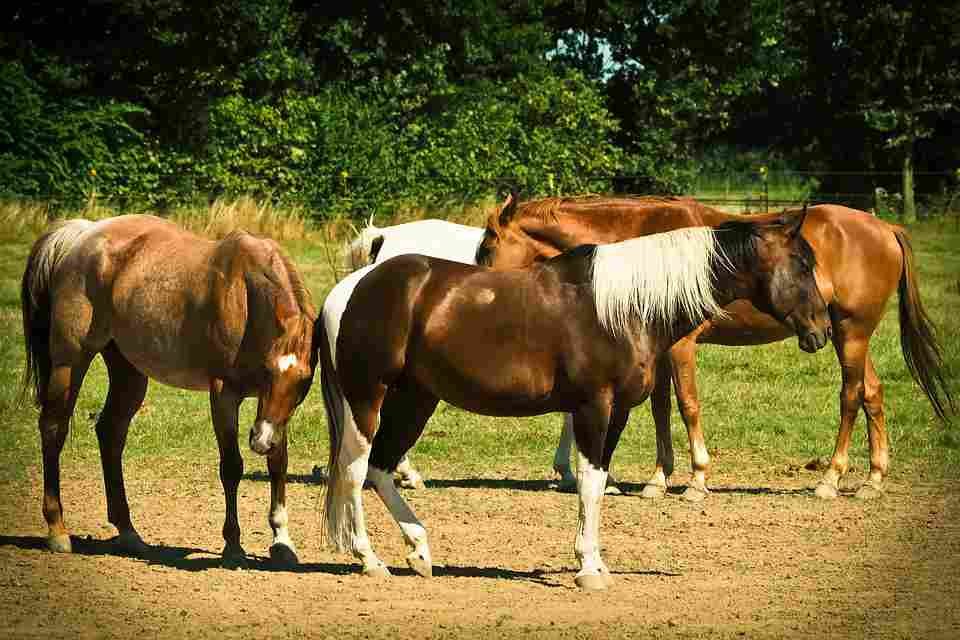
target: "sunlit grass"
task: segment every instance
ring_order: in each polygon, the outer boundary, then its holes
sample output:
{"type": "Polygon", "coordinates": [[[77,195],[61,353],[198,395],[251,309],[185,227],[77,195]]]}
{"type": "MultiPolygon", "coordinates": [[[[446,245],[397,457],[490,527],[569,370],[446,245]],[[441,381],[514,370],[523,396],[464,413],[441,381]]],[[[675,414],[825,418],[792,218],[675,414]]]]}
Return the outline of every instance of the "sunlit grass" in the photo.
{"type": "MultiPolygon", "coordinates": [[[[839,371],[835,355],[829,347],[814,355],[803,354],[793,339],[771,345],[737,348],[705,346],[700,350],[698,376],[707,444],[718,472],[735,475],[750,471],[765,473],[831,454],[838,423],[839,371]]],[[[428,476],[437,473],[492,477],[518,473],[533,478],[549,477],[552,454],[561,422],[556,415],[530,419],[501,419],[475,416],[442,403],[413,452],[414,461],[428,476]]],[[[960,441],[955,426],[945,427],[936,421],[930,406],[908,374],[900,353],[896,301],[891,299],[886,316],[871,341],[871,352],[884,385],[887,421],[892,447],[892,474],[960,478],[960,441]]],[[[21,207],[22,226],[6,225],[0,250],[0,354],[6,364],[0,371],[0,410],[5,419],[0,434],[0,478],[11,478],[40,463],[36,410],[29,404],[17,405],[16,398],[24,360],[19,301],[19,282],[32,239],[42,228],[43,207],[21,207]]],[[[133,458],[172,461],[216,467],[217,449],[210,421],[207,395],[151,384],[145,406],[132,424],[126,455],[133,458]]],[[[939,331],[955,394],[960,348],[960,234],[953,225],[933,222],[911,227],[924,302],[939,331]]],[[[303,274],[319,305],[335,281],[333,264],[343,243],[353,235],[349,224],[340,218],[322,226],[292,224],[277,234],[303,274]]],[[[291,424],[291,474],[305,474],[328,457],[324,410],[318,382],[291,424]]],[[[104,366],[97,360],[86,378],[64,455],[99,468],[93,417],[103,404],[107,383],[104,366]]],[[[654,437],[648,404],[634,409],[614,462],[618,476],[637,483],[646,478],[654,460],[654,437]]],[[[256,403],[247,401],[241,421],[241,444],[249,470],[261,470],[264,463],[248,452],[245,439],[256,403]]],[[[686,435],[677,416],[673,415],[674,442],[680,474],[688,472],[686,435]]],[[[863,417],[859,416],[854,439],[853,462],[862,472],[868,461],[863,417]]],[[[278,219],[246,204],[227,217],[233,221],[278,219]]],[[[217,235],[232,224],[203,223],[203,209],[175,219],[190,219],[204,232],[217,235]]],[[[489,210],[482,207],[462,211],[460,220],[478,224],[489,210]]],[[[0,207],[0,220],[9,221],[15,214],[0,207]]],[[[406,219],[407,212],[393,220],[376,220],[379,226],[406,219]]],[[[271,236],[276,228],[268,224],[257,230],[271,236]]]]}

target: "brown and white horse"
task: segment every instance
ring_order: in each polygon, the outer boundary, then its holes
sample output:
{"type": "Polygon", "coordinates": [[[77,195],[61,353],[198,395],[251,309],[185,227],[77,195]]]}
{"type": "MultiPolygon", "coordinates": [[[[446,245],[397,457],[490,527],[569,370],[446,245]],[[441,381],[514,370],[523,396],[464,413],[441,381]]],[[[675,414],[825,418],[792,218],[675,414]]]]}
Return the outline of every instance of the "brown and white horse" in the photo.
{"type": "MultiPolygon", "coordinates": [[[[861,407],[866,415],[871,464],[869,477],[856,494],[863,499],[880,495],[889,465],[889,448],[883,408],[882,388],[869,353],[869,341],[893,292],[899,291],[899,313],[902,353],[910,372],[928,397],[936,414],[943,419],[954,406],[944,379],[940,352],[931,323],[921,304],[912,250],[905,230],[859,211],[834,204],[810,207],[802,231],[817,257],[816,277],[822,295],[829,305],[833,328],[833,342],[841,368],[840,425],[831,464],[815,491],[819,497],[837,497],[840,477],[847,471],[851,430],[861,407]]],[[[744,217],[711,209],[690,198],[632,198],[580,197],[543,199],[517,205],[515,199],[489,218],[484,239],[477,253],[477,262],[499,269],[522,267],[543,260],[583,243],[605,243],[682,228],[702,226],[714,227],[744,217]]],[[[689,436],[693,478],[684,496],[692,501],[702,499],[707,493],[705,478],[710,461],[704,441],[695,375],[696,344],[753,345],[786,339],[793,330],[742,299],[727,307],[725,316],[709,319],[676,342],[669,354],[676,397],[689,436]]],[[[643,493],[649,497],[662,496],[674,465],[670,430],[670,372],[662,367],[650,401],[657,432],[657,466],[643,493]]],[[[562,440],[554,463],[569,463],[569,438],[562,440]]]]}
{"type": "MultiPolygon", "coordinates": [[[[502,272],[418,255],[402,255],[358,273],[338,326],[324,326],[321,343],[322,383],[330,433],[330,477],[325,500],[326,535],[337,548],[351,550],[368,576],[389,574],[368,540],[360,491],[367,476],[400,527],[410,551],[406,562],[420,575],[431,575],[432,562],[426,531],[394,486],[391,472],[420,435],[440,399],[471,412],[497,416],[525,416],[556,412],[571,413],[580,460],[578,478],[580,512],[575,551],[581,567],[575,582],[583,588],[606,588],[610,575],[600,555],[599,510],[610,461],[631,407],[643,402],[652,390],[657,358],[677,340],[733,300],[746,299],[791,327],[807,352],[822,348],[829,338],[830,321],[813,277],[814,253],[799,233],[802,214],[764,223],[732,222],[715,229],[687,229],[604,246],[585,246],[525,269],[502,272]]],[[[335,288],[330,297],[343,303],[335,288]]]]}
{"type": "Polygon", "coordinates": [[[44,482],[43,513],[48,525],[48,548],[69,553],[72,548],[61,505],[59,458],[80,388],[91,361],[99,352],[109,374],[109,391],[96,425],[102,461],[109,521],[118,529],[117,545],[126,552],[143,555],[148,549],[132,524],[123,480],[122,459],[129,424],[144,400],[149,377],[174,387],[209,392],[213,422],[220,451],[220,474],[226,502],[224,563],[236,565],[245,561],[237,515],[237,489],[244,467],[237,441],[239,406],[244,397],[257,396],[259,406],[248,438],[251,449],[266,457],[271,483],[269,522],[274,534],[270,554],[277,563],[296,564],[296,551],[288,533],[285,494],[287,466],[287,421],[308,392],[317,362],[314,338],[316,311],[296,269],[275,242],[235,231],[219,243],[202,239],[161,218],[134,215],[94,222],[78,219],[62,223],[41,236],[32,247],[23,277],[21,294],[27,359],[23,391],[32,388],[39,412],[44,482]]]}

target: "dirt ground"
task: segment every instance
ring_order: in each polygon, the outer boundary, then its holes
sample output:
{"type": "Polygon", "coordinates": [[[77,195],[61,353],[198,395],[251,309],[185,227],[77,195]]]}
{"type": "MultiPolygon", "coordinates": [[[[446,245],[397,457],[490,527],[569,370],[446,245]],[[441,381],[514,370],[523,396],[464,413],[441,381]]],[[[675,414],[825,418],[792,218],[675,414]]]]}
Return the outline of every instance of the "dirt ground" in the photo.
{"type": "Polygon", "coordinates": [[[293,475],[288,502],[301,565],[294,571],[272,571],[267,553],[269,484],[262,472],[249,473],[241,485],[240,518],[250,566],[241,572],[220,568],[222,497],[215,467],[128,463],[127,486],[136,525],[155,553],[147,560],[116,556],[111,547],[98,465],[64,462],[64,502],[76,553],[56,556],[43,549],[39,472],[0,488],[0,636],[8,638],[301,637],[359,638],[550,637],[739,637],[960,638],[960,482],[917,482],[895,475],[880,501],[860,502],[846,492],[836,501],[822,502],[811,495],[817,474],[785,467],[781,473],[712,477],[713,492],[703,504],[687,504],[675,489],[663,500],[640,499],[641,484],[626,484],[627,494],[605,499],[602,515],[603,554],[616,580],[607,592],[583,593],[574,587],[576,496],[550,491],[547,479],[511,480],[508,468],[489,478],[460,478],[453,471],[434,475],[425,491],[404,492],[430,532],[435,566],[433,579],[419,578],[406,569],[400,533],[372,491],[365,494],[372,543],[395,575],[384,581],[360,577],[351,557],[320,547],[318,507],[322,489],[306,475],[293,475]]]}

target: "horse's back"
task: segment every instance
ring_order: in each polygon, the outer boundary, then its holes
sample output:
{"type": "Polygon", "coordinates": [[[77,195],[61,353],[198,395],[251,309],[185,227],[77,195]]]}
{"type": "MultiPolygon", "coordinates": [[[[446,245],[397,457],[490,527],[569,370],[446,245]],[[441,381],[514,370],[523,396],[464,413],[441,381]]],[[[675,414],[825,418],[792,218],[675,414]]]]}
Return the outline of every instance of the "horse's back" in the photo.
{"type": "Polygon", "coordinates": [[[483,235],[483,229],[459,224],[439,219],[428,219],[403,224],[381,229],[382,242],[373,257],[378,264],[390,258],[404,254],[412,253],[465,263],[473,263],[478,245],[483,235]]]}

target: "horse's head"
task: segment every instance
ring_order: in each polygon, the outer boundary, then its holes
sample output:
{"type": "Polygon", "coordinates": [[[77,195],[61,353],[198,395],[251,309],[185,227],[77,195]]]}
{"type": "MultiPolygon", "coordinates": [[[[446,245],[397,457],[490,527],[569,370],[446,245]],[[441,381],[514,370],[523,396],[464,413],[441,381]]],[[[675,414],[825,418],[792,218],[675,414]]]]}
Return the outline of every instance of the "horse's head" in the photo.
{"type": "Polygon", "coordinates": [[[800,349],[813,353],[826,345],[832,335],[832,326],[826,303],[818,288],[814,273],[816,258],[811,247],[800,232],[806,216],[806,206],[800,213],[783,213],[774,220],[751,225],[753,263],[750,276],[752,292],[751,301],[759,310],[771,315],[792,329],[798,336],[800,349]]]}
{"type": "Polygon", "coordinates": [[[500,209],[489,216],[483,237],[476,253],[476,264],[499,269],[521,268],[550,256],[542,255],[533,239],[522,229],[515,219],[518,201],[517,192],[513,191],[507,197],[500,209]]]}
{"type": "Polygon", "coordinates": [[[299,300],[306,295],[304,288],[299,295],[283,290],[274,293],[270,319],[265,319],[269,327],[263,328],[272,337],[263,351],[264,355],[259,367],[261,374],[258,395],[257,414],[249,435],[249,443],[252,450],[260,455],[269,455],[275,446],[285,441],[287,434],[287,423],[296,408],[302,403],[310,388],[318,362],[316,314],[308,300],[299,300]]]}

